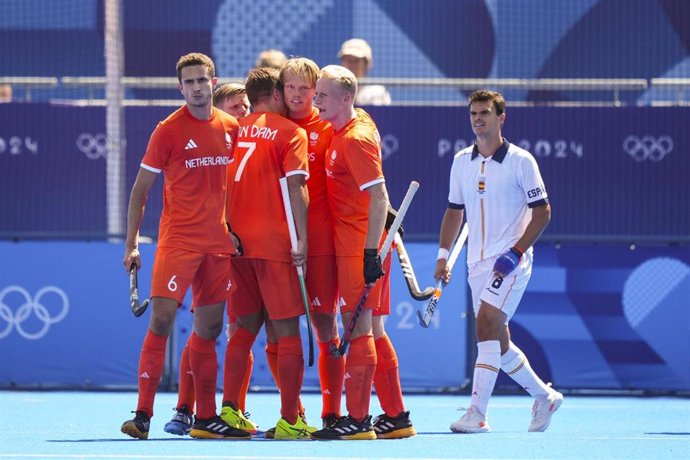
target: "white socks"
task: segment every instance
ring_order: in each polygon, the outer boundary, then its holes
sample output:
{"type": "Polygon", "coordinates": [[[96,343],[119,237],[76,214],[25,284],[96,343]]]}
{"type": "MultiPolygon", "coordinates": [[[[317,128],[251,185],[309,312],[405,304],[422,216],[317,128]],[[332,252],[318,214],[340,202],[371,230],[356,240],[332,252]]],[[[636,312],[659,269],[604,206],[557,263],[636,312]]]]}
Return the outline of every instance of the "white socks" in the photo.
{"type": "Polygon", "coordinates": [[[501,357],[501,361],[500,368],[505,372],[534,398],[546,398],[550,392],[549,388],[536,374],[532,369],[524,353],[511,341],[509,350],[501,357]]]}
{"type": "Polygon", "coordinates": [[[500,343],[498,340],[482,341],[477,344],[478,354],[474,370],[471,404],[481,415],[486,416],[488,403],[490,397],[494,389],[499,369],[501,366],[501,356],[500,343]]]}

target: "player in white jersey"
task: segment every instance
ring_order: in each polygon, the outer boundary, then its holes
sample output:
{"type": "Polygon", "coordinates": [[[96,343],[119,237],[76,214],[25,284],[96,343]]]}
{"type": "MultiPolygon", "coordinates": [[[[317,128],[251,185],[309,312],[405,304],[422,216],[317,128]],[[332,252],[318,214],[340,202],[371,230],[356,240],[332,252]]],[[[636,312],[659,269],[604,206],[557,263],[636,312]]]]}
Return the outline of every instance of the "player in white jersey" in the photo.
{"type": "Polygon", "coordinates": [[[560,406],[564,396],[552,389],[535,374],[521,350],[511,341],[508,324],[518,305],[531,275],[533,255],[532,247],[550,220],[551,210],[547,194],[536,161],[530,153],[510,143],[501,136],[501,128],[505,120],[505,101],[501,93],[480,90],[469,96],[469,112],[476,143],[456,154],[451,168],[449,202],[441,227],[435,278],[448,280],[450,275],[447,265],[449,249],[458,234],[466,211],[469,230],[467,263],[476,327],[478,353],[474,370],[471,404],[464,416],[451,424],[451,431],[459,433],[476,433],[492,431],[486,419],[488,403],[500,368],[535,398],[529,431],[545,431],[549,425],[552,415],[560,406]]]}

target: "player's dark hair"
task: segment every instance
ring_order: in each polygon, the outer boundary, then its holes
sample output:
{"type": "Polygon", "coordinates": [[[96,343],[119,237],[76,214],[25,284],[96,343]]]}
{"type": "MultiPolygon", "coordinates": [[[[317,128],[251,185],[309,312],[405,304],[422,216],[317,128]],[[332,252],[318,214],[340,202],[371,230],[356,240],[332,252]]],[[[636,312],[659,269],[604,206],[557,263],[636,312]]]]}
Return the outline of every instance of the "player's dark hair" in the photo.
{"type": "Polygon", "coordinates": [[[497,115],[504,114],[506,102],[502,94],[498,92],[486,90],[477,90],[470,94],[468,98],[468,109],[473,102],[482,102],[489,101],[493,103],[497,115]]]}
{"type": "Polygon", "coordinates": [[[181,84],[181,72],[183,68],[193,66],[200,65],[206,68],[208,71],[210,78],[215,78],[215,66],[211,58],[204,54],[200,53],[190,53],[183,56],[181,56],[177,63],[176,68],[178,80],[181,84]]]}
{"type": "Polygon", "coordinates": [[[283,90],[283,86],[279,79],[279,70],[272,68],[265,67],[254,69],[250,71],[245,82],[245,87],[247,95],[251,105],[254,106],[263,100],[272,96],[274,89],[278,89],[282,94],[283,90]]]}

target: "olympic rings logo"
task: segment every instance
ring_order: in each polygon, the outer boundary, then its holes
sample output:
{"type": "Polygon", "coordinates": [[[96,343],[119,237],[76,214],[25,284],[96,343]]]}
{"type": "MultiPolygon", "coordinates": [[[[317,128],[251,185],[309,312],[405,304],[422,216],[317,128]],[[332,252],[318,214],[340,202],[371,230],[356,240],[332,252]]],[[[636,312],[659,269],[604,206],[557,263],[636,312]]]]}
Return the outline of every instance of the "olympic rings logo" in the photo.
{"type": "Polygon", "coordinates": [[[0,340],[8,336],[15,328],[22,337],[29,340],[37,340],[43,337],[48,333],[50,326],[61,321],[67,316],[69,309],[69,299],[63,290],[55,286],[46,286],[42,288],[32,297],[28,291],[20,286],[13,285],[4,288],[0,293],[0,340]],[[57,295],[60,308],[56,315],[51,315],[51,311],[42,302],[44,297],[49,294],[57,295]],[[7,303],[7,297],[16,294],[12,297],[18,297],[23,301],[15,313],[7,303]],[[26,321],[31,321],[31,325],[40,324],[36,328],[25,325],[26,321]],[[2,322],[6,323],[3,329],[2,322]],[[35,319],[31,319],[32,315],[35,319]]]}
{"type": "Polygon", "coordinates": [[[625,152],[638,162],[648,160],[656,162],[660,161],[673,150],[674,146],[672,138],[666,134],[658,138],[648,135],[641,137],[630,135],[624,139],[622,146],[625,152]]]}
{"type": "Polygon", "coordinates": [[[83,153],[85,154],[88,159],[95,160],[106,157],[107,153],[107,139],[105,134],[101,133],[94,135],[87,133],[82,133],[77,137],[76,144],[77,148],[83,153]]]}

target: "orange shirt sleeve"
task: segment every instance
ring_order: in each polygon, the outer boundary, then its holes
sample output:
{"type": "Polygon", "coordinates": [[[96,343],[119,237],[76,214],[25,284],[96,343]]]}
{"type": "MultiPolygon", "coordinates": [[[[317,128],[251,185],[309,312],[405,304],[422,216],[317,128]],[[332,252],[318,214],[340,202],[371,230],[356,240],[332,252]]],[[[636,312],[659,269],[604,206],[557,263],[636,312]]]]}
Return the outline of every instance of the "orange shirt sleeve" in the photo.
{"type": "Polygon", "coordinates": [[[301,128],[297,128],[286,144],[285,153],[283,160],[283,169],[286,176],[297,174],[305,174],[308,178],[309,172],[308,163],[307,140],[306,131],[301,128]]]}
{"type": "Polygon", "coordinates": [[[145,153],[141,163],[142,167],[153,172],[160,173],[167,163],[171,153],[170,137],[167,132],[167,127],[164,123],[159,123],[152,133],[145,153]]]}
{"type": "Polygon", "coordinates": [[[380,148],[373,135],[367,135],[364,137],[358,137],[350,140],[345,158],[348,168],[360,190],[364,190],[370,186],[384,181],[382,169],[382,161],[380,153],[380,148]]]}

